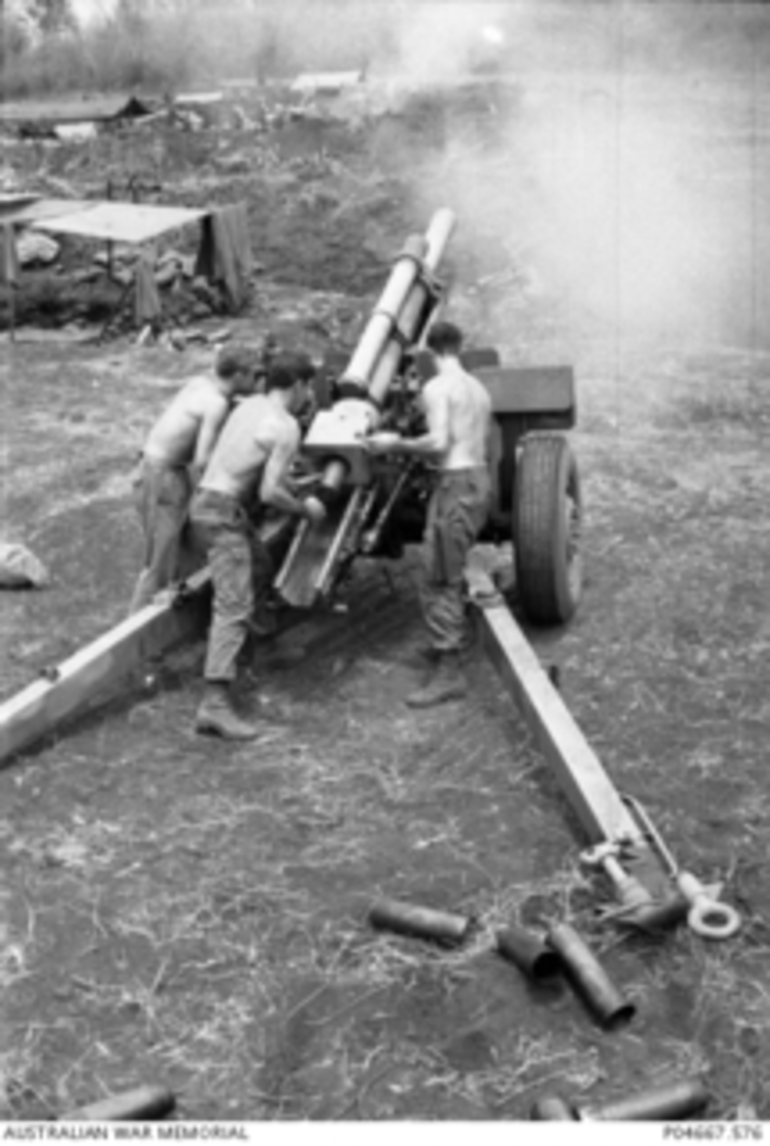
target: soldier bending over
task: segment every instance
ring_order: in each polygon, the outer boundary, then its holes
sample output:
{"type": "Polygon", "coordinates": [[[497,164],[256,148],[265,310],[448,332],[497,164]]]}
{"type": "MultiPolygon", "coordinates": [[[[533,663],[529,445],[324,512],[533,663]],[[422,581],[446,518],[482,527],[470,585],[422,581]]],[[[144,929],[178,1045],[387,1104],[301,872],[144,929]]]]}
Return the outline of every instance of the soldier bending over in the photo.
{"type": "Polygon", "coordinates": [[[183,530],[192,492],[204,469],[236,395],[252,392],[255,382],[256,357],[248,348],[234,345],[221,350],[217,359],[214,376],[202,375],[191,378],[177,394],[152,428],[144,446],[140,466],[134,481],[134,495],[141,519],[145,542],[144,566],[136,583],[129,611],[134,613],[149,603],[158,591],[178,579],[183,530]]]}
{"type": "Polygon", "coordinates": [[[425,340],[434,357],[438,372],[423,386],[421,398],[428,425],[428,432],[412,440],[390,432],[375,433],[366,440],[372,452],[393,452],[435,459],[437,467],[436,481],[429,505],[423,545],[424,576],[421,591],[422,609],[430,640],[429,658],[431,673],[425,685],[405,699],[411,707],[427,707],[464,696],[466,688],[459,658],[468,641],[462,578],[468,553],[486,520],[490,503],[489,442],[491,427],[491,399],[482,383],[463,369],[459,359],[463,333],[450,322],[436,322],[425,340]]]}
{"type": "Polygon", "coordinates": [[[247,398],[230,414],[192,502],[191,519],[195,533],[207,550],[213,586],[212,616],[205,667],[206,691],[196,719],[196,731],[234,739],[253,739],[259,728],[241,719],[234,710],[231,687],[237,676],[237,659],[253,625],[252,619],[269,592],[273,571],[270,556],[249,515],[256,492],[260,503],[318,523],[326,514],[317,498],[298,499],[289,490],[286,477],[300,445],[300,429],[295,416],[308,399],[307,381],[294,357],[275,357],[268,367],[264,393],[247,398]]]}

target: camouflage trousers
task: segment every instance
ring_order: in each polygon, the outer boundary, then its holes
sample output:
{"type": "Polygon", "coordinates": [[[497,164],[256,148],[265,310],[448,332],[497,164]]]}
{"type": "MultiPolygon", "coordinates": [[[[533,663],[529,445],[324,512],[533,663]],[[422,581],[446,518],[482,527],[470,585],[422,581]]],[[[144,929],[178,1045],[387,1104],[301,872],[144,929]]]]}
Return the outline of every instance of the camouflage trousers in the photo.
{"type": "Polygon", "coordinates": [[[423,614],[433,648],[441,652],[459,650],[467,644],[468,637],[463,582],[463,577],[467,556],[487,518],[490,501],[490,478],[485,467],[444,471],[440,474],[429,504],[423,547],[424,577],[421,589],[421,601],[423,614]]]}
{"type": "Polygon", "coordinates": [[[133,479],[134,500],[140,517],[145,541],[143,567],[136,584],[129,612],[135,612],[149,603],[158,591],[179,579],[183,546],[183,538],[192,488],[186,466],[172,466],[144,457],[133,479]]]}
{"type": "Polygon", "coordinates": [[[273,574],[272,560],[241,503],[233,497],[203,488],[194,497],[190,515],[196,542],[205,547],[211,572],[213,595],[212,615],[204,673],[208,681],[231,681],[236,678],[238,657],[248,640],[255,611],[263,605],[268,594],[273,574]]]}

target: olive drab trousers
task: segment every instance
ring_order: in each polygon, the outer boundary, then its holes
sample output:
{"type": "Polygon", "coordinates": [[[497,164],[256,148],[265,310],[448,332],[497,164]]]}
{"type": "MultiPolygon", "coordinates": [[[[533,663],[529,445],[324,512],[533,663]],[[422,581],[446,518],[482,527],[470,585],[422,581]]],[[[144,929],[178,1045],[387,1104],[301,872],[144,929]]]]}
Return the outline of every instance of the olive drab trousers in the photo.
{"type": "Polygon", "coordinates": [[[429,503],[423,546],[423,581],[421,587],[421,604],[432,647],[439,652],[458,651],[467,644],[468,637],[463,578],[467,556],[487,518],[490,504],[491,485],[488,470],[483,467],[443,471],[439,475],[429,503]]]}
{"type": "Polygon", "coordinates": [[[136,584],[129,611],[134,613],[149,603],[158,591],[166,587],[179,578],[184,545],[183,540],[192,490],[192,483],[186,466],[174,466],[143,457],[133,479],[133,496],[141,521],[145,543],[143,567],[136,584]]]}
{"type": "Polygon", "coordinates": [[[229,682],[236,678],[238,657],[245,645],[252,628],[252,619],[267,598],[273,574],[272,560],[243,506],[236,498],[215,491],[200,489],[193,499],[190,515],[195,542],[206,549],[211,574],[213,594],[212,614],[204,672],[207,681],[229,682]]]}

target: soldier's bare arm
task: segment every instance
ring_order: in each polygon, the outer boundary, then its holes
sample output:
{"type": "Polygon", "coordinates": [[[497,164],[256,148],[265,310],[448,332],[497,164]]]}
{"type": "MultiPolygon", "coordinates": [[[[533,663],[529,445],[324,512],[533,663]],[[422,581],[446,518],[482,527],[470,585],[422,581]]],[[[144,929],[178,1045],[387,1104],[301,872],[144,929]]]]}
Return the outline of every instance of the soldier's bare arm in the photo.
{"type": "Polygon", "coordinates": [[[287,480],[290,467],[296,456],[299,447],[300,437],[299,427],[295,425],[282,428],[277,432],[267,458],[263,473],[260,489],[260,498],[263,503],[272,506],[282,512],[304,517],[313,521],[319,520],[317,505],[313,505],[310,499],[303,501],[295,497],[288,489],[287,480]]]}
{"type": "Polygon", "coordinates": [[[386,432],[376,433],[367,438],[366,445],[375,453],[396,453],[429,457],[443,457],[448,450],[450,443],[450,423],[449,400],[446,388],[441,384],[429,383],[422,392],[422,400],[428,426],[427,432],[415,438],[404,438],[395,433],[386,432]]]}
{"type": "Polygon", "coordinates": [[[217,396],[208,401],[204,406],[198,431],[191,469],[194,483],[197,485],[208,463],[229,411],[229,404],[226,399],[217,396]]]}

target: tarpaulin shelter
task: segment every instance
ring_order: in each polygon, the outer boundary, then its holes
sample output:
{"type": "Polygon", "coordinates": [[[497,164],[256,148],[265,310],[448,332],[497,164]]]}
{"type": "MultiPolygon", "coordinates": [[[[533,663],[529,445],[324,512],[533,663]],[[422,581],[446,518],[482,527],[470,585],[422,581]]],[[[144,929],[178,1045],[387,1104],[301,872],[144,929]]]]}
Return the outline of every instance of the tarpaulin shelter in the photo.
{"type": "MultiPolygon", "coordinates": [[[[201,271],[223,285],[229,305],[235,310],[243,304],[251,263],[245,204],[213,209],[203,209],[106,200],[69,200],[19,195],[0,195],[0,222],[6,241],[6,249],[10,250],[9,238],[14,227],[21,226],[54,234],[65,234],[141,246],[167,233],[194,222],[204,222],[198,261],[201,271]]],[[[144,306],[147,302],[147,274],[141,272],[137,277],[137,291],[143,291],[144,306]]],[[[11,253],[5,256],[4,265],[11,266],[11,253]]]]}

